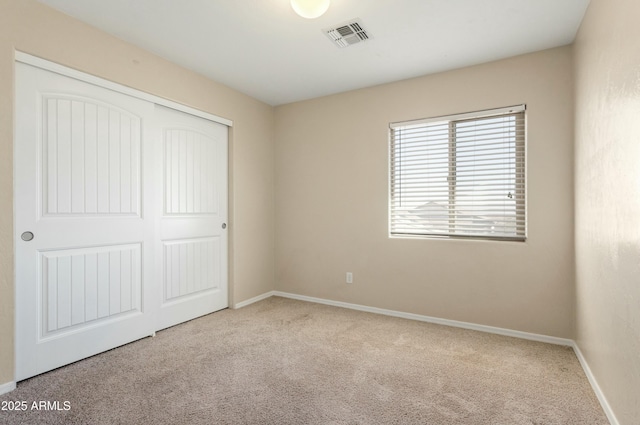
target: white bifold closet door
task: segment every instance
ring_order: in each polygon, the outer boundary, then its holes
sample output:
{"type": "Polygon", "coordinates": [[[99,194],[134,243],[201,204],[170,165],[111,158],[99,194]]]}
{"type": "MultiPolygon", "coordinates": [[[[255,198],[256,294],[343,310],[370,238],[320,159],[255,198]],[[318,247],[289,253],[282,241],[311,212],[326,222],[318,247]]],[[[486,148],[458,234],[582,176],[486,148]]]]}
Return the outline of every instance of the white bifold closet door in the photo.
{"type": "Polygon", "coordinates": [[[227,307],[227,242],[225,229],[227,202],[227,126],[158,106],[154,103],[21,63],[16,63],[16,109],[14,171],[16,295],[16,381],[27,378],[152,334],[157,330],[227,307]]]}

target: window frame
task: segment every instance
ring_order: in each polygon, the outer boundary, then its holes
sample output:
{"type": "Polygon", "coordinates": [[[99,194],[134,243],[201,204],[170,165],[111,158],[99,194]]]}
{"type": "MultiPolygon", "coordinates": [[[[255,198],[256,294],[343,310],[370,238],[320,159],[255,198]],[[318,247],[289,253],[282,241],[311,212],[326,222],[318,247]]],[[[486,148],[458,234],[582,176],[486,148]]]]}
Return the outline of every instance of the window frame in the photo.
{"type": "Polygon", "coordinates": [[[501,241],[512,242],[526,242],[528,235],[528,187],[527,144],[528,146],[526,104],[514,106],[447,115],[415,120],[393,122],[389,124],[389,138],[388,199],[388,234],[390,238],[449,239],[501,241]],[[516,225],[516,234],[512,236],[481,234],[464,234],[455,228],[455,222],[459,214],[456,210],[456,192],[459,192],[456,185],[458,163],[456,125],[462,122],[479,121],[502,116],[516,116],[514,127],[518,131],[518,122],[520,118],[523,132],[520,141],[516,133],[514,143],[514,172],[513,170],[515,204],[514,209],[516,220],[522,217],[522,225],[516,225]],[[394,184],[396,169],[394,168],[396,140],[395,130],[422,125],[426,126],[431,123],[438,123],[447,124],[448,164],[447,172],[448,190],[447,218],[449,231],[447,233],[394,231],[394,203],[396,199],[394,193],[394,184]],[[521,114],[522,118],[517,117],[521,114]]]}

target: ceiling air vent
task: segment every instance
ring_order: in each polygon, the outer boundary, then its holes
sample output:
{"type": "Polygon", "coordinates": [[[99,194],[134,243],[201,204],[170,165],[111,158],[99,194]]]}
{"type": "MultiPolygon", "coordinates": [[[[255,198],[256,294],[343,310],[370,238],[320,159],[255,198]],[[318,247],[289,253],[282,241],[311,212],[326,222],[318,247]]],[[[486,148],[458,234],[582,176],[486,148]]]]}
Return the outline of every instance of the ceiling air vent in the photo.
{"type": "Polygon", "coordinates": [[[358,19],[354,19],[345,23],[337,25],[333,27],[322,30],[338,47],[342,48],[370,39],[371,37],[366,31],[362,25],[361,21],[358,19]]]}

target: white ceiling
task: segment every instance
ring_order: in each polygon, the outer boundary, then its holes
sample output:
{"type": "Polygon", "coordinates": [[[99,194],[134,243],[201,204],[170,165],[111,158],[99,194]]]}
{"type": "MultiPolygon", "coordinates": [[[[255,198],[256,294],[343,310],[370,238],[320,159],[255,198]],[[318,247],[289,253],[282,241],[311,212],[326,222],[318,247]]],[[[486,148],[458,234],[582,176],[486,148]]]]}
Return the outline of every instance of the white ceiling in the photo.
{"type": "Polygon", "coordinates": [[[136,45],[272,105],[277,105],[481,63],[572,43],[590,0],[333,0],[327,14],[315,20],[302,19],[292,11],[288,0],[39,0],[44,3],[136,45]],[[320,30],[359,17],[372,40],[339,49],[320,30]]]}

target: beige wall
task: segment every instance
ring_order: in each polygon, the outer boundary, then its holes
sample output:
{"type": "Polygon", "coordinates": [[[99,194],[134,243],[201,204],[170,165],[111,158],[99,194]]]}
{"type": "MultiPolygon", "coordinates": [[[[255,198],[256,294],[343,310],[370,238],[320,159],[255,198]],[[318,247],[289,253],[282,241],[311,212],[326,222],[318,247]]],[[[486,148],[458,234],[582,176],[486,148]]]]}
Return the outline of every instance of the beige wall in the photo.
{"type": "Polygon", "coordinates": [[[230,148],[231,196],[230,226],[232,245],[230,252],[232,264],[230,271],[232,301],[239,302],[273,289],[274,263],[273,247],[274,241],[273,167],[274,109],[267,105],[119,40],[46,7],[33,0],[0,0],[0,384],[13,380],[14,332],[13,229],[12,177],[13,77],[14,49],[38,56],[129,86],[233,120],[230,148]]]}
{"type": "Polygon", "coordinates": [[[576,248],[577,342],[619,421],[623,425],[640,424],[640,50],[637,45],[640,38],[640,3],[636,0],[592,0],[575,43],[576,109],[576,199],[576,248]]]}
{"type": "Polygon", "coordinates": [[[573,96],[571,47],[564,47],[492,63],[276,107],[276,289],[293,293],[572,339],[574,328],[573,173],[573,96]],[[526,243],[413,239],[389,239],[388,234],[388,126],[391,122],[521,104],[528,104],[528,239],[526,243]],[[346,271],[354,272],[354,284],[345,284],[346,271]]]}

